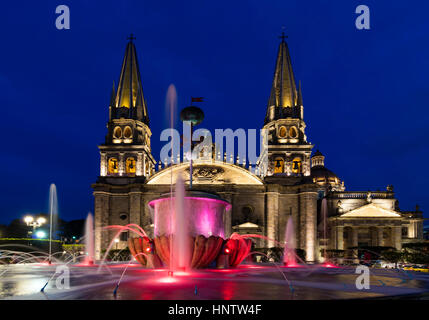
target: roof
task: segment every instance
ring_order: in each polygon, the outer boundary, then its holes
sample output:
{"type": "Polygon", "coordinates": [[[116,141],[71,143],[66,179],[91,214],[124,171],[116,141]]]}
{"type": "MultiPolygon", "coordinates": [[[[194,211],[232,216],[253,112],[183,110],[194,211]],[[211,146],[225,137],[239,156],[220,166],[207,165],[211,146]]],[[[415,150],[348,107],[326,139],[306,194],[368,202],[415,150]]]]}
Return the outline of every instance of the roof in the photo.
{"type": "Polygon", "coordinates": [[[311,168],[311,176],[314,178],[323,178],[321,177],[328,178],[338,178],[338,177],[335,173],[325,167],[326,166],[319,165],[311,168]]]}
{"type": "Polygon", "coordinates": [[[341,215],[340,218],[400,218],[402,217],[398,212],[384,208],[373,203],[369,203],[369,204],[363,206],[356,209],[350,211],[341,215]]]}
{"type": "Polygon", "coordinates": [[[296,105],[298,96],[291,61],[289,50],[286,42],[283,40],[279,46],[275,69],[273,81],[268,105],[271,106],[292,107],[296,105]]]}
{"type": "Polygon", "coordinates": [[[134,44],[131,39],[127,44],[121,70],[117,91],[112,90],[112,95],[116,96],[112,102],[116,108],[135,108],[135,118],[148,124],[148,119],[147,108],[143,93],[140,72],[137,59],[136,49],[134,44]]]}
{"type": "Polygon", "coordinates": [[[259,225],[249,222],[245,222],[245,223],[238,225],[232,227],[235,228],[248,229],[255,228],[259,228],[259,225]]]}

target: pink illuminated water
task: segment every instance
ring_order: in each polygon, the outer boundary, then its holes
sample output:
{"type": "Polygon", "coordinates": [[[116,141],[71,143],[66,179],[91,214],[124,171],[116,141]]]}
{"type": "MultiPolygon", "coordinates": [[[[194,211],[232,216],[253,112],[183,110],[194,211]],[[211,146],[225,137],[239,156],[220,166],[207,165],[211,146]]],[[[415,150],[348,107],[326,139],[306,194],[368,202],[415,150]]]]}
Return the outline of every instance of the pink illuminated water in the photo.
{"type": "MultiPolygon", "coordinates": [[[[208,198],[203,192],[200,197],[197,193],[192,193],[192,196],[186,195],[183,199],[183,207],[187,215],[188,222],[192,222],[187,224],[188,232],[191,236],[203,235],[206,237],[210,237],[211,235],[225,238],[225,233],[223,219],[225,213],[232,206],[228,203],[220,199],[208,198]]],[[[174,229],[173,225],[174,221],[170,217],[175,215],[171,201],[175,202],[175,197],[171,198],[160,198],[149,202],[149,206],[153,208],[154,214],[154,223],[155,227],[154,232],[155,236],[168,235],[172,234],[174,229]]]]}
{"type": "Polygon", "coordinates": [[[91,213],[88,213],[88,214],[85,225],[85,251],[86,255],[84,260],[84,264],[87,265],[92,265],[94,262],[94,232],[93,217],[91,213]]]}
{"type": "Polygon", "coordinates": [[[291,267],[297,266],[295,248],[296,248],[295,239],[294,229],[292,216],[288,218],[285,234],[285,239],[284,252],[283,261],[286,266],[291,267]]]}
{"type": "Polygon", "coordinates": [[[322,203],[321,209],[321,213],[323,221],[323,229],[324,245],[324,250],[323,254],[324,262],[326,265],[329,265],[327,255],[326,247],[327,231],[327,210],[328,212],[327,206],[327,202],[326,198],[323,198],[322,203]]]}
{"type": "Polygon", "coordinates": [[[176,182],[174,205],[174,213],[170,216],[171,220],[171,225],[173,237],[172,250],[170,250],[171,256],[171,264],[170,269],[177,271],[178,270],[188,270],[190,266],[191,256],[189,238],[189,223],[188,214],[189,210],[185,210],[185,203],[184,199],[185,193],[183,180],[181,176],[179,175],[176,182]]]}

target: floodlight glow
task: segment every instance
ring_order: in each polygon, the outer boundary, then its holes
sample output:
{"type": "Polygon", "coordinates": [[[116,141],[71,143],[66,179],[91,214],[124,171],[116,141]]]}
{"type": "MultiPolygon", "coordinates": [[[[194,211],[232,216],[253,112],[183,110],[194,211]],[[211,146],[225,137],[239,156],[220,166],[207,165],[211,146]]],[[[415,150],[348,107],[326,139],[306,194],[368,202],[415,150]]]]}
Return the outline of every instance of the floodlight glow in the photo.
{"type": "Polygon", "coordinates": [[[31,216],[28,216],[24,217],[24,222],[28,224],[29,223],[33,222],[34,218],[31,216]]]}
{"type": "Polygon", "coordinates": [[[37,219],[37,223],[40,225],[44,224],[45,222],[46,224],[46,219],[44,217],[40,217],[37,219]]]}
{"type": "Polygon", "coordinates": [[[46,233],[43,231],[37,231],[36,233],[36,237],[39,238],[44,238],[46,237],[46,233]]]}

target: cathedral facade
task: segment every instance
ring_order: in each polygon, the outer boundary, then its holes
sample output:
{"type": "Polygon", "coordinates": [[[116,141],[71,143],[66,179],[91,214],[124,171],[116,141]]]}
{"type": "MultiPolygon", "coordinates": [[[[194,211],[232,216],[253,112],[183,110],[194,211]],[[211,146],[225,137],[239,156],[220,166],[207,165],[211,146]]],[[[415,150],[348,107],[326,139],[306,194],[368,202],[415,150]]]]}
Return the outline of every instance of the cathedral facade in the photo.
{"type": "MultiPolygon", "coordinates": [[[[420,209],[405,212],[400,210],[392,186],[388,186],[385,191],[346,191],[344,183],[338,176],[325,167],[325,156],[307,141],[302,92],[295,80],[288,46],[283,36],[278,50],[272,86],[263,127],[268,133],[268,145],[259,162],[268,164],[261,170],[256,170],[254,165],[214,153],[213,157],[202,157],[193,161],[193,168],[191,172],[189,162],[178,160],[169,165],[163,165],[153,157],[150,143],[152,133],[150,129],[147,104],[143,92],[135,45],[131,40],[127,45],[118,84],[112,88],[105,142],[99,146],[100,156],[100,173],[96,183],[92,185],[94,198],[96,259],[100,258],[115,234],[102,228],[110,225],[126,225],[132,223],[141,226],[149,236],[153,235],[153,217],[147,203],[168,192],[179,174],[183,177],[188,185],[192,171],[193,189],[217,194],[231,204],[231,210],[224,215],[225,237],[233,233],[262,235],[255,240],[255,247],[266,248],[283,246],[287,221],[292,217],[296,247],[305,251],[306,262],[320,261],[322,249],[344,250],[348,248],[363,246],[381,246],[401,249],[403,243],[423,241],[423,218],[420,209]]],[[[121,233],[117,245],[120,249],[127,246],[127,233],[121,233]]]]}

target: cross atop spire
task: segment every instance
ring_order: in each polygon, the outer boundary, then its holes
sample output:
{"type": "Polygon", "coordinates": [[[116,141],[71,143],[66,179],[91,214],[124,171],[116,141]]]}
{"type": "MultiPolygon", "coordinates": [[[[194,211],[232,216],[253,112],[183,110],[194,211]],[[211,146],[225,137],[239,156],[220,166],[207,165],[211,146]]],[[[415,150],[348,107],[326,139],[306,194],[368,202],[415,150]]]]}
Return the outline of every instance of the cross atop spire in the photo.
{"type": "Polygon", "coordinates": [[[284,31],[283,30],[281,36],[278,37],[283,40],[281,41],[284,42],[285,42],[285,39],[289,37],[287,36],[286,36],[284,31]]]}
{"type": "Polygon", "coordinates": [[[133,42],[133,40],[137,39],[136,38],[132,32],[127,38],[127,40],[130,40],[128,41],[133,42]]]}
{"type": "Polygon", "coordinates": [[[278,37],[283,40],[281,41],[284,42],[285,42],[285,39],[289,37],[285,35],[285,28],[286,30],[285,26],[282,26],[282,32],[281,36],[278,37]]]}

